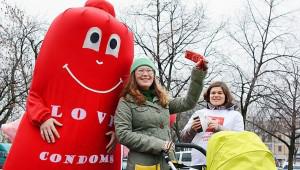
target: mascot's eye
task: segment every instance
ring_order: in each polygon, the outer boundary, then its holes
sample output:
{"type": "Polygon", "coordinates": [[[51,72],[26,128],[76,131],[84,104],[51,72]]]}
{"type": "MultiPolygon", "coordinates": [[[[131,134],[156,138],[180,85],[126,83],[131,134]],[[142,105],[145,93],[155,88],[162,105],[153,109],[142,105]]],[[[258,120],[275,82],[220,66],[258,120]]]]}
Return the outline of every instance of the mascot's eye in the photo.
{"type": "Polygon", "coordinates": [[[105,54],[109,54],[114,56],[114,57],[118,58],[119,51],[121,42],[119,35],[115,34],[112,34],[109,39],[106,50],[105,54]]]}
{"type": "Polygon", "coordinates": [[[91,42],[93,43],[97,43],[99,39],[99,37],[100,37],[98,33],[94,32],[93,32],[90,38],[91,42]]]}
{"type": "Polygon", "coordinates": [[[117,46],[117,40],[113,38],[113,39],[110,40],[110,47],[111,49],[115,49],[117,46]]]}
{"type": "Polygon", "coordinates": [[[88,48],[98,52],[99,51],[99,47],[101,42],[102,33],[100,29],[96,27],[93,27],[89,29],[87,33],[84,41],[83,48],[88,48]]]}

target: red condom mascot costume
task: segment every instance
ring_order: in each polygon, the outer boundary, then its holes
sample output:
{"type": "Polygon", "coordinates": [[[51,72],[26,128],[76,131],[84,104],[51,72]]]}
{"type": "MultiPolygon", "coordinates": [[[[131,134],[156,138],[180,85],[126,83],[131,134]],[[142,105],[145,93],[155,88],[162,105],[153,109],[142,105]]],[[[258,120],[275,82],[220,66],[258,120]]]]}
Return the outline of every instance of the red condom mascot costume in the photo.
{"type": "Polygon", "coordinates": [[[107,148],[114,138],[114,130],[113,121],[115,110],[124,81],[127,79],[133,58],[133,36],[126,26],[116,19],[113,6],[104,0],[88,0],[84,7],[67,9],[54,20],[47,33],[43,43],[36,63],[30,91],[27,101],[26,112],[22,119],[8,157],[4,166],[4,170],[121,170],[121,148],[118,144],[111,154],[107,148]]]}

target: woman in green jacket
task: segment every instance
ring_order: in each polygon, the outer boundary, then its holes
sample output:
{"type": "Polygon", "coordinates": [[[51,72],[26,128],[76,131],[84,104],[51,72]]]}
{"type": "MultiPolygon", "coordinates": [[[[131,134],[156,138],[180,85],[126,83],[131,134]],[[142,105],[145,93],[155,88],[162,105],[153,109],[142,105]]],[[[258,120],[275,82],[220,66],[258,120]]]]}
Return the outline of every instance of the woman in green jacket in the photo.
{"type": "MultiPolygon", "coordinates": [[[[180,113],[191,109],[196,105],[203,87],[203,80],[206,74],[207,67],[206,62],[202,60],[198,62],[192,71],[191,79],[191,83],[186,97],[171,99],[168,98],[168,93],[158,82],[155,76],[156,74],[155,64],[146,57],[136,58],[131,68],[131,75],[122,93],[117,107],[115,119],[115,125],[116,135],[120,143],[129,148],[128,160],[126,170],[168,170],[169,168],[162,155],[162,151],[169,152],[174,146],[171,139],[169,124],[169,119],[170,113],[180,113]]],[[[173,154],[169,154],[171,158],[175,158],[173,154]]]]}

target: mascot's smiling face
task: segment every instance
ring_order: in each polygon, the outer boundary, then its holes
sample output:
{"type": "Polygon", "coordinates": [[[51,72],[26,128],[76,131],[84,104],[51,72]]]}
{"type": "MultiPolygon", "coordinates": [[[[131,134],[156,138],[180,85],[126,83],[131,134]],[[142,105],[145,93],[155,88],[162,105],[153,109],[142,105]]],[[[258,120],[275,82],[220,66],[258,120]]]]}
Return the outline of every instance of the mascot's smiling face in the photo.
{"type": "Polygon", "coordinates": [[[48,47],[45,49],[52,49],[52,51],[48,50],[47,55],[51,55],[46,63],[54,69],[53,74],[61,68],[66,73],[64,79],[72,79],[74,83],[84,89],[94,93],[109,93],[113,91],[122,84],[126,72],[127,75],[131,64],[133,56],[133,43],[132,34],[125,25],[121,23],[114,18],[114,12],[112,7],[104,1],[94,1],[92,0],[87,2],[85,8],[74,8],[66,10],[64,13],[57,17],[51,26],[47,34],[49,42],[47,40],[42,44],[48,47]]]}

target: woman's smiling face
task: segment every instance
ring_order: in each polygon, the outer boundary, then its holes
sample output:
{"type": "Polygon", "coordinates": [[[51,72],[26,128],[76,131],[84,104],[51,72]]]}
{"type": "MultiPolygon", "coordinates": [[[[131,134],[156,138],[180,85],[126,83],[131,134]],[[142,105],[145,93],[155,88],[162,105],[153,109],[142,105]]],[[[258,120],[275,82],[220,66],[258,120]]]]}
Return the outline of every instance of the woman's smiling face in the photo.
{"type": "Polygon", "coordinates": [[[143,90],[148,90],[153,83],[154,79],[154,71],[151,67],[147,66],[141,66],[136,69],[134,75],[135,73],[135,78],[139,87],[143,90]]]}
{"type": "Polygon", "coordinates": [[[225,99],[226,97],[224,93],[222,88],[220,87],[215,87],[211,88],[210,92],[209,96],[210,94],[210,103],[215,106],[221,106],[225,103],[225,99]]]}

